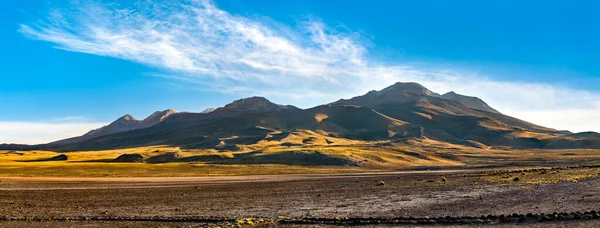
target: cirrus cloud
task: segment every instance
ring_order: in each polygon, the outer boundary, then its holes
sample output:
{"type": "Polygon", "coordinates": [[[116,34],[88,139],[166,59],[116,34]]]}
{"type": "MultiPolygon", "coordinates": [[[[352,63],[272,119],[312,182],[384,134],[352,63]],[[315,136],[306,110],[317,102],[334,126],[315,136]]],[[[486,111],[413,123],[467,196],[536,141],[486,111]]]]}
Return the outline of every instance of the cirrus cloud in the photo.
{"type": "Polygon", "coordinates": [[[412,81],[420,83],[437,92],[447,92],[453,90],[460,93],[480,97],[502,112],[545,126],[576,131],[591,130],[600,130],[600,122],[589,123],[589,118],[600,119],[600,97],[598,93],[547,84],[496,81],[472,72],[460,72],[453,69],[426,68],[402,63],[385,63],[369,59],[367,47],[359,34],[348,31],[339,31],[316,19],[301,20],[295,28],[258,17],[236,15],[220,9],[212,2],[207,0],[187,0],[183,1],[137,1],[131,4],[77,2],[67,9],[53,9],[48,16],[37,21],[20,25],[20,32],[30,38],[54,43],[60,49],[127,60],[155,67],[159,72],[153,75],[183,82],[188,85],[225,93],[235,93],[247,95],[262,95],[300,105],[305,107],[361,94],[373,89],[379,89],[398,81],[412,81]]]}

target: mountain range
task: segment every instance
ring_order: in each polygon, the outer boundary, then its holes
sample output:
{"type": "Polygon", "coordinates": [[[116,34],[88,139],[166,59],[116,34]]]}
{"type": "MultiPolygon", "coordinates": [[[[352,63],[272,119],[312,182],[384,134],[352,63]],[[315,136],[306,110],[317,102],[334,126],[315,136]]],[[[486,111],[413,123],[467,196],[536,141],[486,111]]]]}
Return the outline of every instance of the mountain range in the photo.
{"type": "MultiPolygon", "coordinates": [[[[233,149],[262,142],[275,142],[297,132],[308,131],[332,139],[343,139],[370,142],[402,143],[410,139],[423,139],[481,148],[496,147],[549,149],[600,148],[600,134],[591,132],[573,133],[540,126],[503,114],[490,106],[481,99],[451,92],[441,95],[430,90],[417,83],[397,83],[379,91],[371,91],[363,95],[341,100],[307,109],[301,109],[294,106],[275,104],[263,97],[252,97],[238,100],[217,109],[208,109],[200,113],[180,112],[173,110],[158,111],[143,120],[137,120],[130,115],[126,115],[106,126],[91,131],[81,136],[62,140],[42,145],[31,146],[30,148],[63,151],[112,149],[159,145],[167,145],[185,148],[198,148],[233,149]]],[[[0,147],[23,149],[23,145],[5,145],[0,147]]],[[[311,144],[308,138],[305,143],[311,144]]]]}
{"type": "Polygon", "coordinates": [[[50,143],[50,145],[59,145],[63,144],[76,143],[95,138],[107,135],[128,131],[136,129],[142,129],[151,127],[161,122],[173,114],[179,113],[178,111],[171,109],[163,111],[157,111],[141,121],[136,119],[129,114],[123,116],[106,126],[96,129],[92,130],[85,134],[81,136],[65,139],[50,143]]]}

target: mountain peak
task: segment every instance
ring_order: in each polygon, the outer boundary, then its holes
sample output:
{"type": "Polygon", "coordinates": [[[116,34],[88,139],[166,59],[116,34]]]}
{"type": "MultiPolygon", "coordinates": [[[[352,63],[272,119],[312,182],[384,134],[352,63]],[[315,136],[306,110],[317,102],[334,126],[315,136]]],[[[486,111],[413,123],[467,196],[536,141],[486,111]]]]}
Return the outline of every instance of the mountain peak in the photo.
{"type": "Polygon", "coordinates": [[[116,120],[115,122],[120,121],[118,122],[123,121],[134,121],[138,120],[136,119],[132,116],[129,114],[127,114],[123,116],[116,120]]]}
{"type": "Polygon", "coordinates": [[[247,102],[245,103],[254,102],[267,102],[272,103],[269,100],[264,97],[260,96],[251,96],[253,97],[244,98],[237,100],[231,103],[242,103],[247,102]]]}
{"type": "Polygon", "coordinates": [[[333,103],[342,104],[352,104],[362,106],[368,106],[376,103],[380,104],[387,103],[391,103],[404,102],[411,101],[417,99],[422,96],[428,96],[439,97],[439,94],[433,92],[421,85],[417,83],[411,82],[398,82],[394,84],[383,89],[379,91],[370,91],[364,95],[351,98],[347,100],[345,98],[333,103]]]}
{"type": "Polygon", "coordinates": [[[458,94],[453,91],[449,91],[451,92],[448,92],[441,96],[457,95],[458,94]]]}
{"type": "Polygon", "coordinates": [[[150,127],[163,121],[168,117],[172,115],[173,114],[180,113],[176,110],[172,109],[166,109],[168,110],[161,111],[157,111],[152,114],[140,122],[139,125],[134,128],[139,129],[150,127]]]}
{"type": "Polygon", "coordinates": [[[413,82],[398,82],[394,84],[381,90],[380,92],[385,93],[385,92],[398,91],[406,93],[413,93],[421,95],[432,95],[436,94],[425,87],[417,83],[413,82]]]}
{"type": "Polygon", "coordinates": [[[141,121],[136,119],[129,114],[127,114],[119,118],[108,125],[102,127],[97,129],[92,130],[82,136],[70,138],[53,142],[49,144],[62,144],[75,143],[83,141],[102,136],[133,130],[147,128],[155,125],[161,122],[169,116],[179,112],[173,109],[169,109],[167,110],[154,112],[153,114],[141,121]]]}
{"type": "Polygon", "coordinates": [[[246,98],[237,100],[233,102],[215,110],[210,113],[232,114],[243,113],[258,113],[263,112],[282,111],[290,109],[299,109],[295,107],[288,105],[281,105],[273,103],[264,97],[256,96],[246,98]]]}
{"type": "Polygon", "coordinates": [[[105,135],[121,132],[128,130],[134,129],[141,121],[138,120],[129,114],[126,114],[109,124],[100,128],[92,130],[79,138],[80,139],[75,138],[74,137],[75,141],[88,139],[105,135]]]}
{"type": "Polygon", "coordinates": [[[254,97],[245,98],[237,100],[231,103],[226,105],[224,108],[243,107],[250,107],[248,108],[259,106],[273,106],[273,105],[277,106],[278,105],[271,102],[267,99],[263,97],[256,96],[252,96],[254,97]]]}
{"type": "Polygon", "coordinates": [[[156,117],[161,116],[170,115],[176,113],[178,113],[178,111],[173,109],[168,109],[166,110],[160,111],[156,111],[152,114],[145,119],[147,119],[156,117]]]}
{"type": "Polygon", "coordinates": [[[212,112],[215,111],[215,108],[207,108],[200,113],[205,114],[207,114],[212,112]]]}

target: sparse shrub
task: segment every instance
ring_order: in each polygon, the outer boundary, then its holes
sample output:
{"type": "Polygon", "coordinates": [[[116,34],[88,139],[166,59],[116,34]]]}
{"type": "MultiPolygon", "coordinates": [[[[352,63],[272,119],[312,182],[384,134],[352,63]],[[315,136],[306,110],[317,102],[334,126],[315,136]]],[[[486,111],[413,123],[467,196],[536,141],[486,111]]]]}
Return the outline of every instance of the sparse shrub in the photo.
{"type": "Polygon", "coordinates": [[[516,177],[512,180],[515,182],[521,181],[520,180],[520,178],[518,177],[516,177]]]}

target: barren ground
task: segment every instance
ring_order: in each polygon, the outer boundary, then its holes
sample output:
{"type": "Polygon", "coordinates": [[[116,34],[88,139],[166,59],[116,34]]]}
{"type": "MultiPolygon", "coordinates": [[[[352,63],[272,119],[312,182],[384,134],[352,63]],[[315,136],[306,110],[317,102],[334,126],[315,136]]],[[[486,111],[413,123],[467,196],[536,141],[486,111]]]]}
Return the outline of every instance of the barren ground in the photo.
{"type": "MultiPolygon", "coordinates": [[[[521,172],[484,172],[476,170],[465,171],[407,172],[368,174],[318,175],[285,175],[218,177],[138,178],[1,178],[0,189],[0,214],[12,218],[20,218],[80,216],[95,217],[159,216],[172,218],[203,217],[237,218],[258,217],[268,219],[301,217],[306,218],[365,217],[389,218],[402,217],[427,217],[496,215],[587,211],[600,209],[600,171],[596,168],[571,168],[550,170],[532,170],[521,172]],[[380,181],[384,182],[385,186],[377,186],[380,181]]],[[[4,221],[0,226],[27,227],[32,225],[52,227],[59,226],[130,226],[134,227],[155,226],[172,227],[182,225],[229,225],[182,222],[113,222],[83,221],[60,222],[4,221]]],[[[598,220],[587,221],[553,222],[522,224],[497,224],[492,227],[530,226],[547,227],[579,226],[598,227],[598,220]]]]}

